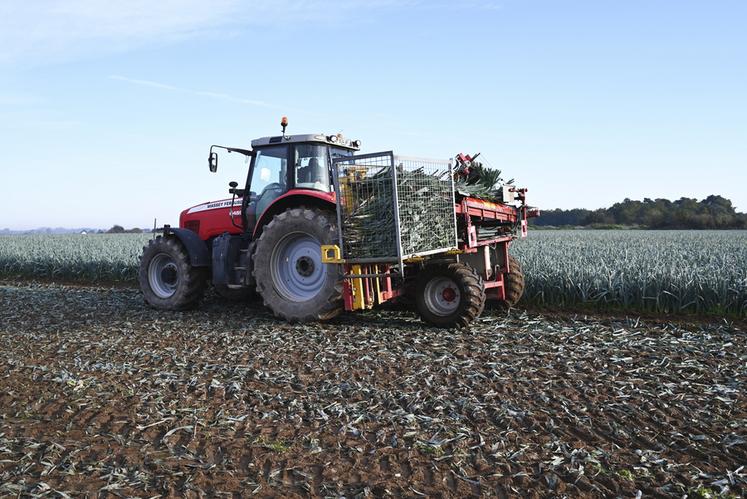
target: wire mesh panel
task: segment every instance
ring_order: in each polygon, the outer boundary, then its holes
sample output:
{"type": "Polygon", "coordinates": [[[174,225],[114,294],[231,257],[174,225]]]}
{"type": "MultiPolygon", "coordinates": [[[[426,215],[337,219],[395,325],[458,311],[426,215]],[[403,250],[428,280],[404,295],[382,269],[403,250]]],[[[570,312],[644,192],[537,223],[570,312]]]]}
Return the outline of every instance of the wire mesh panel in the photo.
{"type": "Polygon", "coordinates": [[[444,161],[397,157],[390,152],[379,153],[338,158],[334,160],[333,172],[338,200],[338,222],[341,229],[341,246],[344,259],[387,259],[391,261],[400,261],[405,258],[456,248],[456,223],[454,211],[454,195],[451,165],[444,161]]]}
{"type": "Polygon", "coordinates": [[[393,177],[393,154],[389,152],[337,158],[334,162],[335,187],[338,197],[338,215],[341,228],[342,256],[347,259],[386,258],[395,260],[399,258],[394,204],[393,177]]]}
{"type": "Polygon", "coordinates": [[[398,203],[398,212],[402,259],[456,248],[456,222],[454,208],[454,189],[451,165],[448,161],[394,156],[398,203]]]}

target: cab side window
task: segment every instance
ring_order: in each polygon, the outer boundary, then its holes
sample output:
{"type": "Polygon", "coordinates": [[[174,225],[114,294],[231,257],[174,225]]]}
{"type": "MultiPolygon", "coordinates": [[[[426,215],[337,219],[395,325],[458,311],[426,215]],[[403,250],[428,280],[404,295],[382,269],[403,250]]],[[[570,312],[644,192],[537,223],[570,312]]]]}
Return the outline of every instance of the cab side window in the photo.
{"type": "Polygon", "coordinates": [[[323,145],[302,144],[295,147],[294,159],[295,171],[295,187],[300,188],[317,190],[327,192],[331,190],[329,178],[329,163],[327,151],[327,147],[323,145]]]}

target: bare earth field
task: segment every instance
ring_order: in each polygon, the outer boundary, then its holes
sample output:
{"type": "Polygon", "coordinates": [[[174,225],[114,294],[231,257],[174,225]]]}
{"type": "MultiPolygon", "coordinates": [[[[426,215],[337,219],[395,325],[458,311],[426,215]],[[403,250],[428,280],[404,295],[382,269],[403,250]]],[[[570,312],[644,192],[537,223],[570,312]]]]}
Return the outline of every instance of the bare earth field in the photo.
{"type": "Polygon", "coordinates": [[[609,318],[550,319],[534,314],[487,314],[466,332],[429,329],[407,313],[389,311],[344,317],[323,325],[289,325],[277,321],[261,308],[225,304],[210,296],[199,311],[167,313],[146,309],[137,290],[5,283],[0,285],[0,496],[36,495],[143,496],[386,496],[647,496],[706,497],[708,493],[741,496],[747,492],[747,406],[744,395],[747,378],[747,349],[743,327],[722,322],[688,325],[609,318]]]}

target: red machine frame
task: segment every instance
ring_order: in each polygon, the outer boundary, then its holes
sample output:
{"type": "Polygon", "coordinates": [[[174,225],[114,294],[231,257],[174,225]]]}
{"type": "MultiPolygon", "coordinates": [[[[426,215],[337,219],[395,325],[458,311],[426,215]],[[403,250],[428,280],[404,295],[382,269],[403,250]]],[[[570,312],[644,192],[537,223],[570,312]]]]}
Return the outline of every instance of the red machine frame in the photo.
{"type": "MultiPolygon", "coordinates": [[[[484,222],[498,222],[508,226],[520,225],[520,237],[527,237],[527,218],[539,216],[538,209],[528,209],[525,203],[527,188],[517,188],[512,190],[521,203],[519,207],[469,197],[465,197],[455,203],[455,212],[458,220],[462,219],[463,232],[458,250],[446,253],[452,255],[479,253],[481,248],[494,246],[502,253],[501,264],[492,266],[488,252],[484,251],[486,261],[483,268],[492,270],[482,275],[484,286],[490,298],[498,300],[506,300],[504,276],[510,272],[509,245],[517,236],[512,233],[484,239],[478,237],[479,231],[484,222]]],[[[392,282],[396,275],[391,271],[398,266],[390,263],[351,264],[340,261],[343,265],[345,276],[343,284],[343,297],[345,310],[351,311],[363,308],[368,308],[405,294],[405,287],[395,287],[392,282]],[[362,296],[363,306],[356,300],[356,295],[362,296]]],[[[406,261],[406,263],[416,263],[425,259],[418,257],[406,261]]]]}

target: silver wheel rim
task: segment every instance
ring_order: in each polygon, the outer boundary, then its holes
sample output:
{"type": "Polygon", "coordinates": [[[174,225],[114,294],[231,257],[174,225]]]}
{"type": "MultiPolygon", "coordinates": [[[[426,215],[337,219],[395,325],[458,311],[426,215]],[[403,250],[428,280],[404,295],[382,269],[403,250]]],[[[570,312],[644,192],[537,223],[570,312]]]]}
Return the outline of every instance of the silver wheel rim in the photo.
{"type": "Polygon", "coordinates": [[[446,277],[436,277],[428,282],[424,291],[424,301],[426,306],[431,313],[440,316],[447,316],[452,314],[458,309],[461,299],[461,295],[458,287],[455,281],[446,277]]]}
{"type": "Polygon", "coordinates": [[[174,295],[178,286],[179,278],[177,265],[171,256],[165,253],[160,253],[151,260],[148,267],[148,279],[150,287],[153,292],[158,298],[167,299],[174,295]]]}
{"type": "Polygon", "coordinates": [[[276,291],[286,299],[297,302],[312,300],[323,288],[326,276],[325,269],[321,261],[320,242],[314,237],[304,232],[296,232],[285,235],[274,248],[270,259],[271,274],[276,291]]]}

